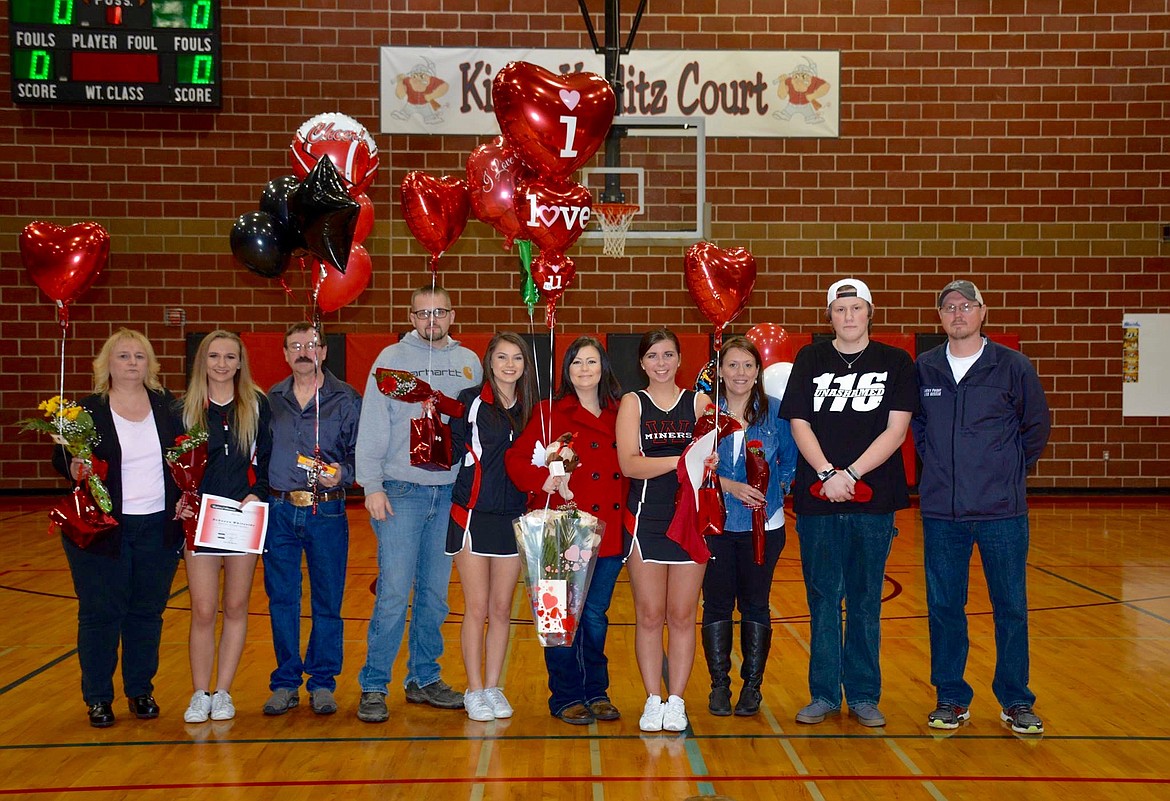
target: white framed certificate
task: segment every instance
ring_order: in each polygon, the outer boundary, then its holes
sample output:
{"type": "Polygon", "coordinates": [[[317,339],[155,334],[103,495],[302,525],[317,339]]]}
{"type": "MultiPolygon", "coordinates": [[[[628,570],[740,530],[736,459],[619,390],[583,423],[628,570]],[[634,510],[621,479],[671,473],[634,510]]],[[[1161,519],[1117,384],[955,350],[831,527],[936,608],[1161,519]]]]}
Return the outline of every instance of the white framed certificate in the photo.
{"type": "Polygon", "coordinates": [[[266,536],[269,513],[268,502],[256,501],[243,504],[232,499],[204,493],[201,502],[194,541],[197,548],[202,547],[241,553],[262,553],[266,536]]]}

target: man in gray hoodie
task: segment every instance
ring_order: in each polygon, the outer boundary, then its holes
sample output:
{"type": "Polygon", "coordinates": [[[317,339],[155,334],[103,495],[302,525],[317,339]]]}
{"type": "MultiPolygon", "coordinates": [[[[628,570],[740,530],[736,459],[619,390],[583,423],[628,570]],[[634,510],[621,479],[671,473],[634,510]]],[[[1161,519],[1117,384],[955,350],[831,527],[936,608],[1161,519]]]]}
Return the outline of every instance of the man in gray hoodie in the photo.
{"type": "Polygon", "coordinates": [[[421,416],[421,405],[391,399],[380,393],[374,376],[378,367],[408,371],[448,397],[455,398],[461,390],[479,384],[483,376],[479,357],[447,335],[455,316],[449,295],[443,288],[426,286],[412,293],[410,319],[414,329],[396,343],[384,349],[375,361],[365,391],[357,437],[356,479],[365,489],[365,502],[378,542],[379,573],[375,603],[368,630],[367,659],[359,675],[361,695],[357,717],[366,722],[382,722],[389,719],[385,696],[404,631],[407,609],[413,595],[405,692],[407,701],[448,709],[462,709],[462,696],[441,680],[438,660],[443,651],[442,625],[448,613],[448,589],[452,559],[444,553],[452,489],[459,462],[448,471],[431,471],[410,465],[410,420],[421,416]]]}

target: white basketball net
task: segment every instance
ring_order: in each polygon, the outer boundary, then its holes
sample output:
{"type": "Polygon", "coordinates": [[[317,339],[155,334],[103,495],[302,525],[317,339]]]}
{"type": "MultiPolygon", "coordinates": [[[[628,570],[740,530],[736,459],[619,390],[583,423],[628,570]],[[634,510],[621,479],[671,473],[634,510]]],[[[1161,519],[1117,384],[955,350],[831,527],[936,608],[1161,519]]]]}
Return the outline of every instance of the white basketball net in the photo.
{"type": "Polygon", "coordinates": [[[627,233],[631,225],[633,218],[639,210],[638,205],[619,203],[595,204],[593,208],[597,215],[599,226],[603,233],[603,251],[605,255],[619,257],[624,255],[624,247],[627,233]]]}

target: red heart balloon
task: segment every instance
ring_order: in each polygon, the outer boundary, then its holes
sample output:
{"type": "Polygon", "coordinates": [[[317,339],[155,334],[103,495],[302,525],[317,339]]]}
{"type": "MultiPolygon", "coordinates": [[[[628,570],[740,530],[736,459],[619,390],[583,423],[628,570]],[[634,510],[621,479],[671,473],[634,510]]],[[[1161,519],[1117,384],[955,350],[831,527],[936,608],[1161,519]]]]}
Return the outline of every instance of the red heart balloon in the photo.
{"type": "Polygon", "coordinates": [[[778,325],[770,323],[764,323],[755,326],[746,333],[746,337],[755,345],[760,354],[761,362],[759,366],[761,370],[779,362],[792,362],[794,354],[792,341],[785,329],[778,325]]]}
{"type": "Polygon", "coordinates": [[[517,216],[513,203],[517,185],[535,177],[501,136],[474,149],[468,157],[466,168],[468,190],[472,212],[477,219],[490,225],[505,237],[505,249],[511,249],[513,239],[528,237],[517,216]]]}
{"type": "Polygon", "coordinates": [[[685,256],[685,278],[687,287],[701,312],[713,323],[718,333],[744,309],[751,294],[756,278],[756,265],[753,257],[745,248],[722,249],[709,242],[699,242],[687,249],[685,256]]]}
{"type": "Polygon", "coordinates": [[[521,185],[515,196],[515,213],[524,232],[519,238],[531,239],[543,252],[562,254],[575,242],[588,224],[592,211],[592,196],[587,188],[578,183],[549,181],[538,178],[521,185]]]}
{"type": "Polygon", "coordinates": [[[336,311],[354,301],[368,286],[372,273],[372,262],[366,249],[360,245],[352,245],[345,272],[341,273],[328,263],[323,264],[324,272],[317,285],[317,303],[322,312],[336,311]]]}
{"type": "Polygon", "coordinates": [[[420,171],[412,171],[405,176],[401,185],[403,214],[409,228],[415,237],[432,255],[430,266],[432,271],[436,270],[438,258],[459,238],[466,224],[470,209],[467,187],[463,180],[448,176],[437,178],[420,171]]]}
{"type": "Polygon", "coordinates": [[[108,262],[110,244],[109,235],[101,225],[93,222],[76,223],[66,228],[45,221],[34,221],[25,226],[19,237],[19,246],[23,263],[31,278],[50,299],[65,307],[89,289],[108,262]]]}
{"type": "Polygon", "coordinates": [[[528,62],[511,62],[498,72],[492,83],[492,101],[499,126],[509,145],[515,149],[526,164],[540,176],[563,180],[588,161],[604,141],[612,123],[616,107],[616,98],[611,85],[599,76],[591,73],[557,74],[528,62]]]}
{"type": "Polygon", "coordinates": [[[546,324],[551,329],[555,327],[555,315],[557,302],[566,289],[571,286],[575,278],[575,266],[572,260],[560,253],[550,252],[542,252],[531,262],[531,271],[535,283],[546,302],[546,324]]]}

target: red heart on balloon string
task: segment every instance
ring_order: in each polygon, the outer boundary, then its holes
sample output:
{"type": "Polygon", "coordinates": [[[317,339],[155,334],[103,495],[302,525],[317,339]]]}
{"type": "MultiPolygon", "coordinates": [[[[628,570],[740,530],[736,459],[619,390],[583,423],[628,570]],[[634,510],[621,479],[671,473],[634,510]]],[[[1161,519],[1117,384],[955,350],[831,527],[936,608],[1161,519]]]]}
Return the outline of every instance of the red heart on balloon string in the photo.
{"type": "Polygon", "coordinates": [[[560,253],[550,252],[542,252],[531,262],[531,270],[534,282],[546,302],[546,324],[550,330],[555,328],[556,312],[556,304],[565,290],[571,286],[575,278],[575,266],[572,260],[560,253]]]}
{"type": "Polygon", "coordinates": [[[46,295],[63,309],[89,289],[108,262],[110,243],[109,235],[101,225],[93,222],[76,223],[66,228],[45,221],[34,221],[25,226],[19,237],[19,246],[23,264],[31,278],[46,295]]]}
{"type": "Polygon", "coordinates": [[[524,232],[519,238],[531,239],[543,252],[563,254],[578,238],[588,224],[592,213],[592,194],[583,185],[572,182],[564,182],[536,179],[520,185],[514,200],[516,215],[524,232]]]}
{"type": "Polygon", "coordinates": [[[466,168],[468,192],[472,211],[477,219],[492,226],[505,238],[505,249],[511,249],[512,240],[529,238],[519,220],[514,205],[514,196],[518,185],[535,177],[516,152],[508,147],[502,136],[475,148],[468,157],[466,168]]]}
{"type": "Polygon", "coordinates": [[[687,249],[685,256],[685,279],[688,290],[702,314],[713,323],[718,333],[745,308],[752,292],[756,277],[756,265],[753,257],[745,248],[722,249],[709,242],[699,242],[687,249]]]}
{"type": "Polygon", "coordinates": [[[424,172],[412,171],[405,176],[401,186],[403,215],[410,230],[415,237],[432,255],[430,266],[432,272],[436,270],[439,256],[455,242],[463,232],[471,208],[466,184],[463,180],[448,176],[436,178],[424,172]]]}
{"type": "Polygon", "coordinates": [[[508,144],[516,150],[527,165],[539,175],[563,180],[588,161],[604,141],[612,123],[616,107],[616,97],[611,86],[600,76],[590,73],[557,74],[528,62],[511,62],[498,72],[492,83],[492,101],[499,126],[508,144]]]}

